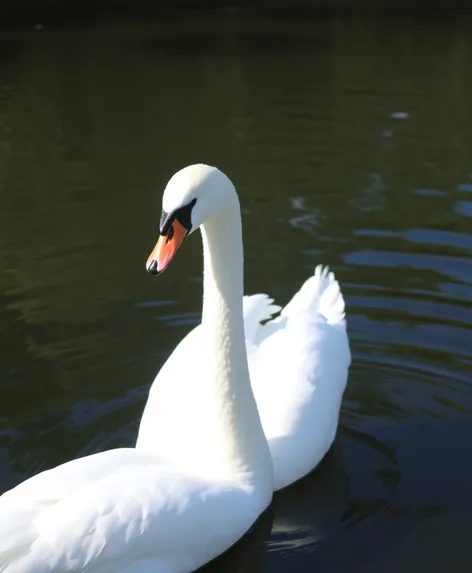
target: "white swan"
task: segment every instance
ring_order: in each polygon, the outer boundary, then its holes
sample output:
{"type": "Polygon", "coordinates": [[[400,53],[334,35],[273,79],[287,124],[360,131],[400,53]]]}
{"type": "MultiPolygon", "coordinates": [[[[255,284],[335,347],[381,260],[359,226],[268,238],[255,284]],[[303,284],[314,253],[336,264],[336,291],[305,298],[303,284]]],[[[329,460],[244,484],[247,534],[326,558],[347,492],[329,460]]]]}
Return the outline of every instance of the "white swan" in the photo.
{"type": "Polygon", "coordinates": [[[341,402],[351,360],[344,313],[344,300],[333,274],[319,266],[275,320],[260,324],[281,309],[264,293],[243,298],[243,254],[239,207],[236,200],[226,203],[227,194],[236,197],[232,183],[217,169],[202,164],[186,168],[174,175],[168,184],[164,197],[160,233],[172,236],[168,242],[159,240],[147,263],[149,272],[157,274],[165,270],[183,239],[209,216],[202,230],[204,253],[204,294],[202,323],[189,333],[176,348],[159,373],[151,389],[140,427],[137,444],[139,451],[156,451],[170,459],[186,451],[186,458],[193,463],[202,463],[201,443],[207,444],[204,464],[210,464],[213,452],[219,448],[222,436],[213,432],[213,427],[202,414],[205,410],[200,404],[212,398],[202,388],[212,371],[228,376],[231,369],[242,368],[235,376],[246,377],[246,359],[233,353],[233,348],[242,336],[243,325],[241,307],[243,302],[244,326],[251,382],[265,434],[269,444],[274,467],[274,489],[278,490],[298,480],[316,467],[331,446],[337,430],[341,402]],[[224,321],[224,334],[214,329],[219,338],[209,337],[210,325],[219,320],[224,321]],[[175,404],[179,402],[179,417],[175,411],[175,404]],[[225,216],[211,217],[214,212],[225,216]]]}
{"type": "Polygon", "coordinates": [[[193,333],[179,346],[180,362],[173,357],[163,370],[146,409],[146,440],[142,433],[136,449],[116,449],[78,459],[37,475],[0,496],[0,573],[88,572],[93,573],[182,573],[193,571],[230,547],[247,531],[271,502],[273,491],[273,472],[270,452],[263,431],[250,383],[244,335],[242,298],[243,286],[243,263],[240,214],[237,195],[230,181],[217,170],[201,166],[187,168],[172,178],[163,196],[164,215],[161,224],[162,234],[155,250],[157,261],[148,264],[150,270],[164,270],[187,231],[201,226],[204,243],[205,289],[202,326],[197,335],[202,335],[205,343],[197,348],[205,366],[196,379],[191,358],[184,349],[192,347],[193,333]],[[160,418],[152,427],[153,415],[160,418]]]}

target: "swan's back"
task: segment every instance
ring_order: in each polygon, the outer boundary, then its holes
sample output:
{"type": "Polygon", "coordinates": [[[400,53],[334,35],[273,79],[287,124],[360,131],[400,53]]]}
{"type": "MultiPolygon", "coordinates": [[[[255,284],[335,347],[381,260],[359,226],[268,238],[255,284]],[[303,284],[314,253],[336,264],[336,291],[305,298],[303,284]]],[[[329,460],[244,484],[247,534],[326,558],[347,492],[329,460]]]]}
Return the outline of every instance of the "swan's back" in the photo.
{"type": "MultiPolygon", "coordinates": [[[[329,449],[335,437],[338,424],[341,401],[346,384],[351,357],[346,329],[344,300],[339,285],[334,276],[329,270],[318,265],[313,276],[308,279],[276,318],[259,327],[252,339],[248,339],[248,354],[250,363],[251,379],[265,433],[270,445],[274,466],[276,489],[289,485],[316,467],[329,449]]],[[[268,299],[259,298],[259,304],[268,306],[268,299]]]]}

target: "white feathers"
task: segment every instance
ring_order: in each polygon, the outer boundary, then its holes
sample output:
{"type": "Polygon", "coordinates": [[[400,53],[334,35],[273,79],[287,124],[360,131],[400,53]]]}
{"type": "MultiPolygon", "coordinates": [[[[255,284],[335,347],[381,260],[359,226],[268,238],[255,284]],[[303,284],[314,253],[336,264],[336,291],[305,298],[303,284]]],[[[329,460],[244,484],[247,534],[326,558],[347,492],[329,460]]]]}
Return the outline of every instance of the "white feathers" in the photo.
{"type": "Polygon", "coordinates": [[[245,332],[246,340],[252,342],[255,340],[262,322],[271,319],[273,315],[281,310],[281,307],[273,303],[275,299],[269,298],[268,294],[256,294],[254,295],[247,295],[243,297],[243,308],[245,332]]]}
{"type": "Polygon", "coordinates": [[[291,484],[315,468],[329,449],[335,437],[338,424],[341,401],[346,384],[351,357],[346,329],[344,300],[338,282],[327,267],[317,266],[313,275],[309,277],[277,317],[263,324],[260,323],[280,308],[266,295],[255,295],[246,298],[244,307],[247,349],[250,369],[251,382],[265,434],[268,440],[274,466],[274,481],[276,490],[291,484]]]}
{"type": "Polygon", "coordinates": [[[307,279],[300,289],[283,309],[281,313],[282,316],[291,316],[303,311],[313,313],[317,312],[322,316],[330,323],[335,324],[339,324],[343,323],[345,315],[345,306],[338,282],[328,266],[323,268],[322,265],[318,265],[315,269],[314,275],[307,279]]]}

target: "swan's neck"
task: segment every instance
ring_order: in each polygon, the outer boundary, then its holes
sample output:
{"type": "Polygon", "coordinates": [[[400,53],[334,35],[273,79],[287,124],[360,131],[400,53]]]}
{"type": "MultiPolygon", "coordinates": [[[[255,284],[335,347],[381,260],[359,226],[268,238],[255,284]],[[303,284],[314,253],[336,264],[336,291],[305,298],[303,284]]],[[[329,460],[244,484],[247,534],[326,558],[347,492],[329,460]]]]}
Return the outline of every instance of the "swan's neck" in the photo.
{"type": "Polygon", "coordinates": [[[212,375],[218,392],[231,395],[235,390],[239,393],[243,390],[249,389],[249,384],[240,382],[249,380],[249,372],[245,345],[243,311],[243,249],[241,224],[239,211],[236,205],[221,212],[201,227],[204,257],[204,287],[202,323],[212,354],[214,371],[212,375]]]}
{"type": "Polygon", "coordinates": [[[240,210],[236,192],[227,207],[201,226],[204,256],[204,293],[202,325],[189,334],[176,349],[157,377],[153,386],[142,418],[136,448],[150,452],[208,478],[237,480],[251,486],[256,484],[265,491],[269,500],[272,495],[272,459],[261,424],[250,382],[245,342],[242,301],[243,297],[243,248],[240,210]]]}
{"type": "Polygon", "coordinates": [[[261,424],[250,382],[244,331],[243,308],[243,249],[241,219],[239,204],[235,193],[234,199],[226,209],[220,212],[201,227],[204,257],[204,287],[202,325],[208,368],[205,379],[200,382],[205,386],[204,393],[211,404],[207,411],[216,434],[213,443],[216,463],[223,463],[232,473],[239,472],[268,475],[272,473],[270,454],[261,424]]]}

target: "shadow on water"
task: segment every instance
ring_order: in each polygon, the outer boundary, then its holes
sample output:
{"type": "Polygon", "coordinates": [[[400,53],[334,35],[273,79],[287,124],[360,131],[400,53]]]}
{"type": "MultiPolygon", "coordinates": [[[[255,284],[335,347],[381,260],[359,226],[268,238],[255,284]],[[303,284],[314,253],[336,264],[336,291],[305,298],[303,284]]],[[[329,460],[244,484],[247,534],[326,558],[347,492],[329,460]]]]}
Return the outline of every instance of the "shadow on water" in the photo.
{"type": "Polygon", "coordinates": [[[260,570],[260,564],[264,549],[264,545],[267,538],[270,534],[273,520],[273,508],[271,505],[257,521],[246,535],[234,546],[229,550],[202,568],[198,569],[198,573],[219,573],[222,571],[229,573],[254,573],[260,570]]]}
{"type": "MultiPolygon", "coordinates": [[[[317,17],[307,12],[289,18],[247,15],[244,11],[178,13],[171,18],[128,23],[104,21],[94,27],[3,31],[0,36],[0,192],[0,491],[6,490],[27,477],[79,455],[133,444],[149,384],[176,344],[201,317],[201,250],[198,239],[189,240],[172,270],[155,282],[146,275],[143,264],[157,232],[161,191],[170,174],[187,163],[203,161],[218,165],[233,178],[241,195],[245,240],[246,292],[268,292],[283,304],[318,262],[332,265],[346,297],[353,361],[336,444],[316,472],[274,499],[272,531],[265,521],[233,560],[243,570],[365,572],[470,570],[472,555],[465,532],[472,516],[471,414],[472,234],[471,20],[449,12],[448,19],[386,18],[372,14],[317,17]]],[[[227,560],[218,569],[233,570],[227,560]]]]}

